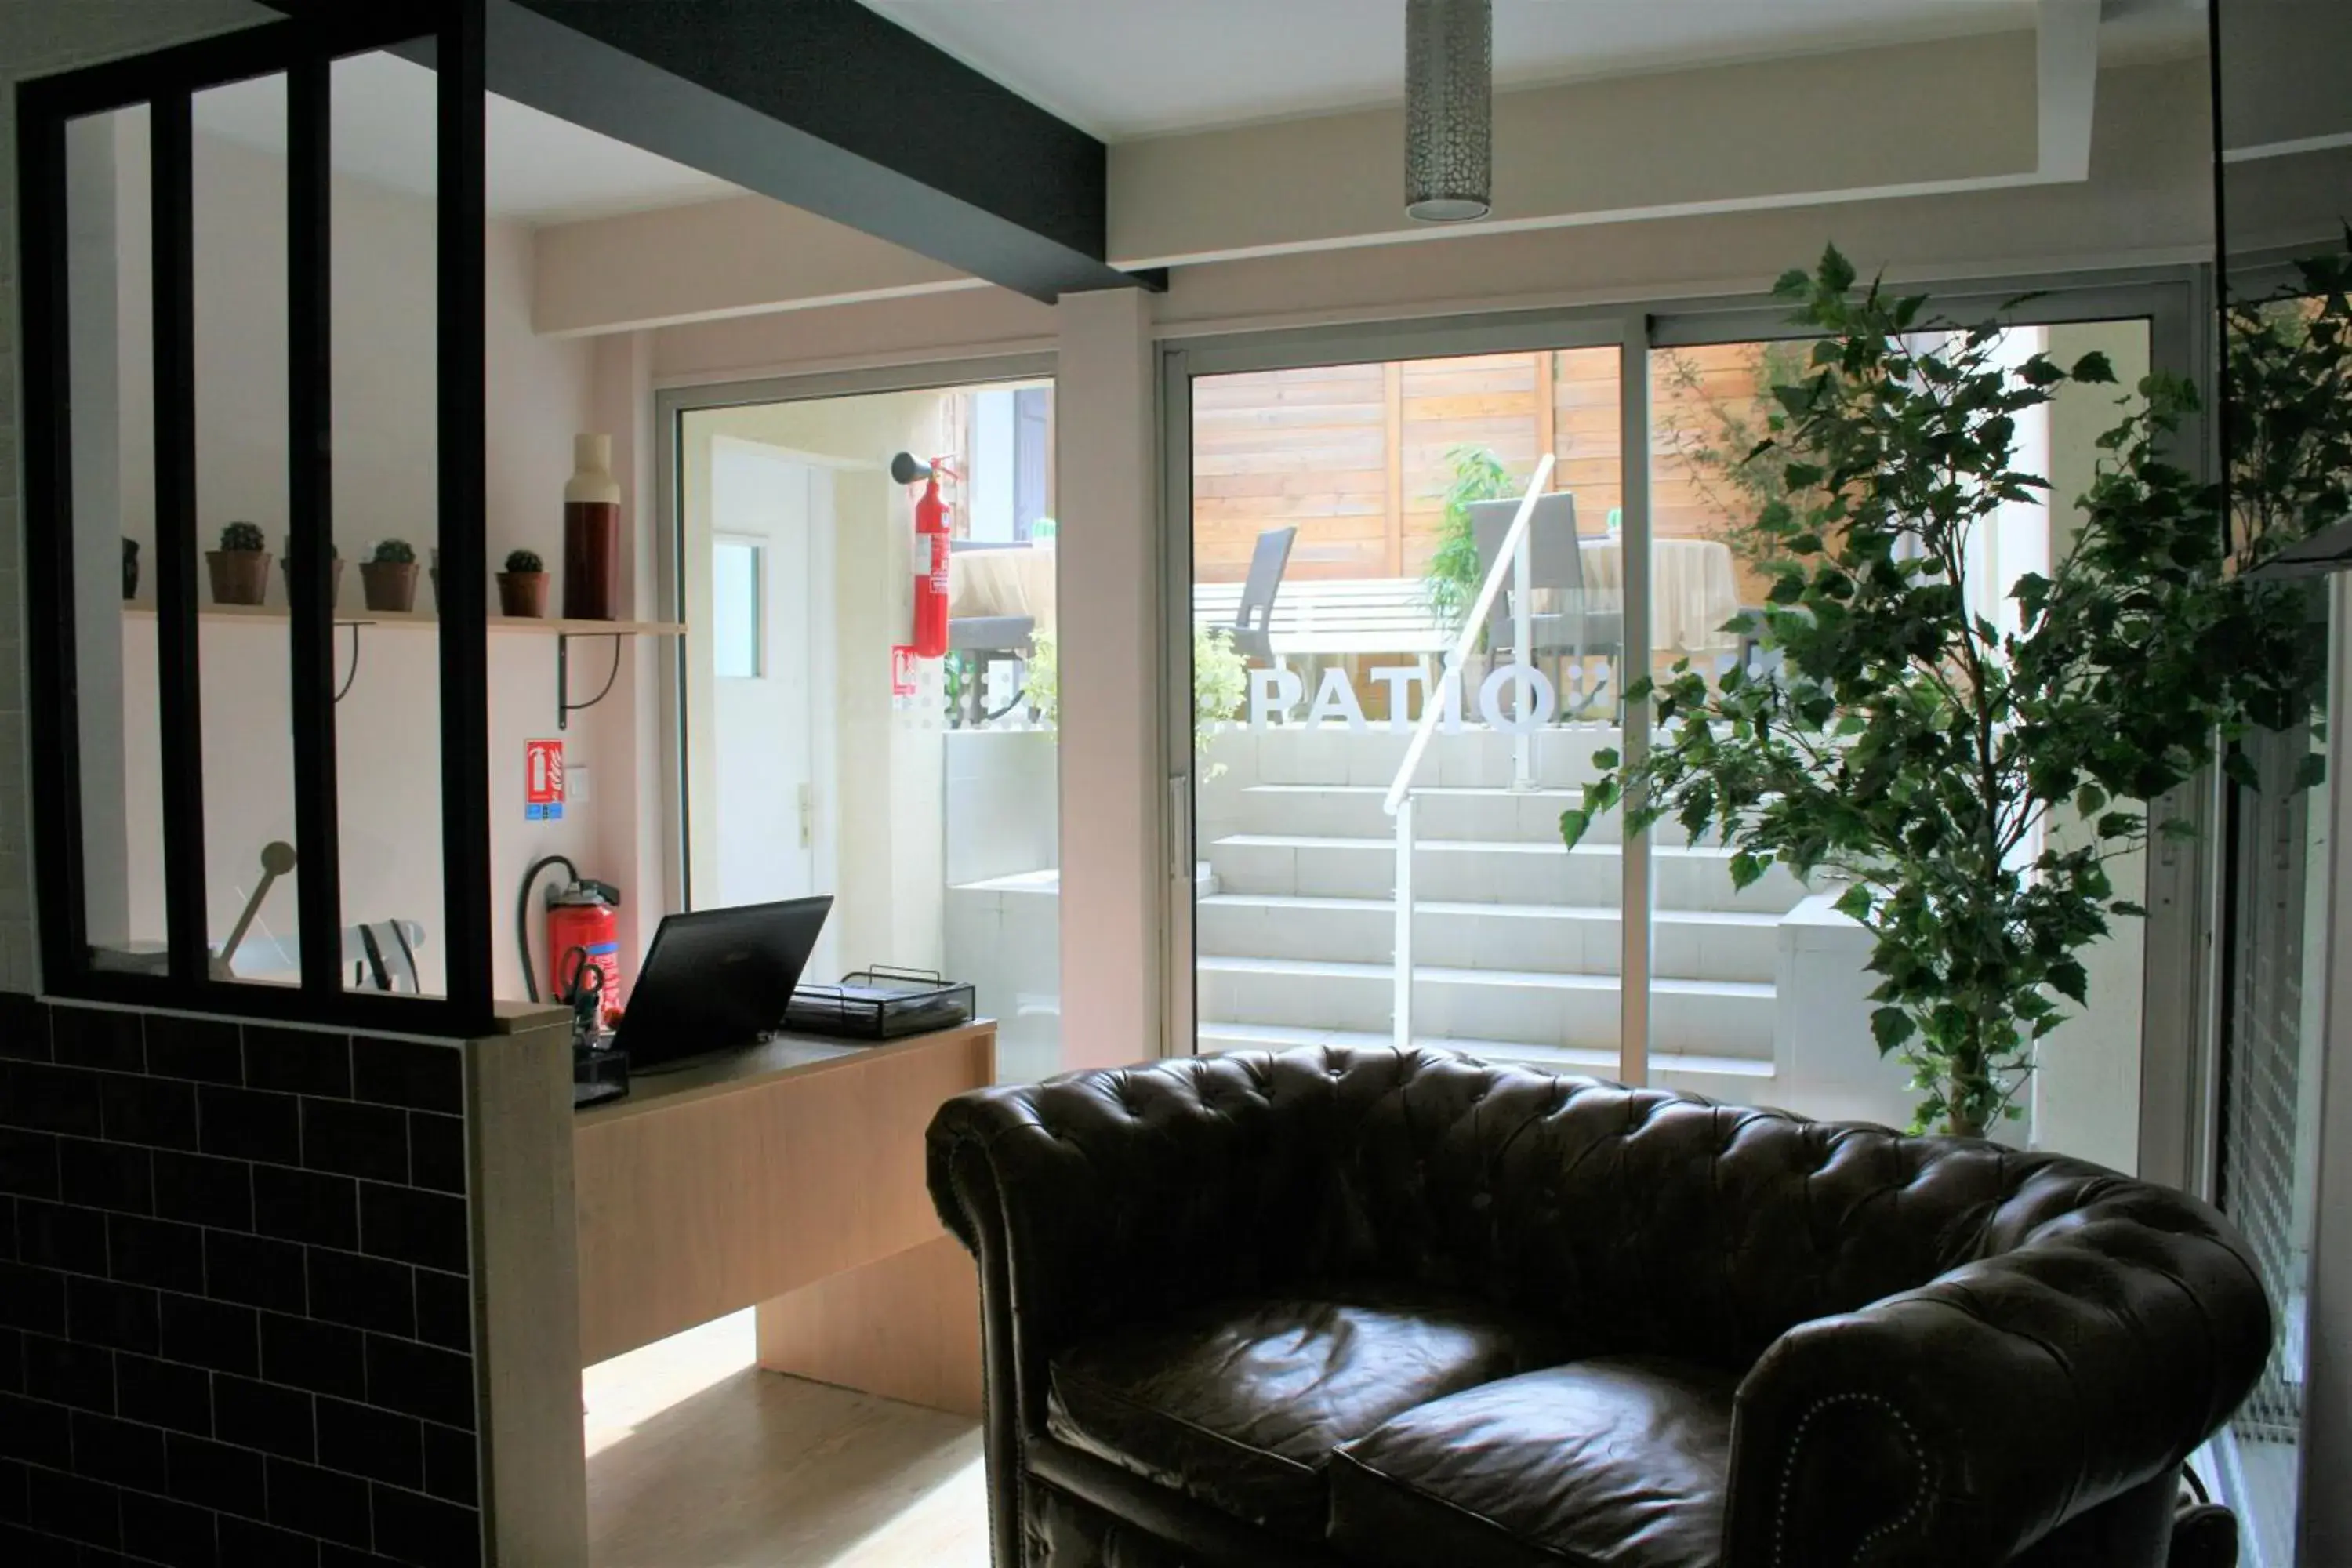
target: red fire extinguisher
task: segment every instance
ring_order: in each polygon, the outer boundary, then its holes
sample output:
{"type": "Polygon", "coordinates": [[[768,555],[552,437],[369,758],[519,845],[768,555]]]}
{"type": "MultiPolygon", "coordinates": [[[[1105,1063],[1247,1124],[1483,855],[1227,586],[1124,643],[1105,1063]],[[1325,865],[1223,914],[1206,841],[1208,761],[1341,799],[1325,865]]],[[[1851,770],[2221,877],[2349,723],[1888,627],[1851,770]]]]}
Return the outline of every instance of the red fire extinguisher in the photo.
{"type": "Polygon", "coordinates": [[[583,879],[550,894],[547,930],[551,999],[565,1001],[583,984],[598,991],[604,1010],[615,1009],[621,1002],[617,916],[618,891],[610,885],[583,879]]]}
{"type": "Polygon", "coordinates": [[[957,477],[944,457],[925,464],[904,451],[894,458],[890,468],[894,479],[908,486],[921,480],[925,488],[915,507],[915,565],[913,625],[910,644],[917,658],[934,658],[945,656],[949,647],[949,622],[950,539],[947,507],[940,493],[940,479],[957,477]]]}

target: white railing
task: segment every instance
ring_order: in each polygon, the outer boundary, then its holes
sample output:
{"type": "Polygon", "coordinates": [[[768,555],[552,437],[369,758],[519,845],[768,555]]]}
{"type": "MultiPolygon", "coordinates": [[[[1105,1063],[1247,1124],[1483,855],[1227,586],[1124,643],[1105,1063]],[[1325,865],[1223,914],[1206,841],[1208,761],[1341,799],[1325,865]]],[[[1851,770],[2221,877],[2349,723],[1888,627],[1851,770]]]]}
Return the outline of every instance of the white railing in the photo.
{"type": "MultiPolygon", "coordinates": [[[[1394,821],[1396,840],[1393,1037],[1398,1049],[1409,1048],[1412,1042],[1414,800],[1412,784],[1436,726],[1450,701],[1466,707],[1470,698],[1458,688],[1461,668],[1486,625],[1507,563],[1513,574],[1513,646],[1519,700],[1525,702],[1533,688],[1527,668],[1531,664],[1529,616],[1531,584],[1528,537],[1535,507],[1552,474],[1557,458],[1549,453],[1540,459],[1495,562],[1444,659],[1444,668],[1425,697],[1423,712],[1382,804],[1394,821]]],[[[1515,741],[1514,787],[1528,788],[1533,781],[1533,734],[1523,725],[1515,741]]]]}

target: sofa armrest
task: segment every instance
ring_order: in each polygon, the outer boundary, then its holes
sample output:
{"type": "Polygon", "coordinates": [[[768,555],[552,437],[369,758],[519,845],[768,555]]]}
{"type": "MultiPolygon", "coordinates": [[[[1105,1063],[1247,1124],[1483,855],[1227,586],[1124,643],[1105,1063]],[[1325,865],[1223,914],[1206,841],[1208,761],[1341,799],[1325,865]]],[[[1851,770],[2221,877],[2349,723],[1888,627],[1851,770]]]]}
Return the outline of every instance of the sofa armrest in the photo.
{"type": "Polygon", "coordinates": [[[2255,1384],[2272,1346],[2271,1310],[2251,1261],[2211,1210],[2181,1195],[2117,1180],[2110,1194],[2036,1227],[2012,1249],[1962,1265],[1928,1284],[1848,1314],[1801,1324],[1774,1343],[1741,1384],[1736,1408],[1725,1568],[1887,1563],[1960,1566],[2003,1563],[2073,1517],[2168,1472],[2218,1427],[2255,1384]]]}
{"type": "Polygon", "coordinates": [[[1089,1332],[1293,1277],[1317,1226],[1318,1194],[1330,1184],[1328,1129],[1343,1095],[1374,1096],[1395,1082],[1396,1058],[1334,1054],[1327,1071],[1297,1057],[1239,1054],[1075,1074],[1043,1083],[966,1093],[942,1106],[928,1131],[929,1184],[942,1221],[981,1261],[984,1314],[1010,1336],[1024,1426],[1039,1429],[1044,1358],[1089,1332]]]}

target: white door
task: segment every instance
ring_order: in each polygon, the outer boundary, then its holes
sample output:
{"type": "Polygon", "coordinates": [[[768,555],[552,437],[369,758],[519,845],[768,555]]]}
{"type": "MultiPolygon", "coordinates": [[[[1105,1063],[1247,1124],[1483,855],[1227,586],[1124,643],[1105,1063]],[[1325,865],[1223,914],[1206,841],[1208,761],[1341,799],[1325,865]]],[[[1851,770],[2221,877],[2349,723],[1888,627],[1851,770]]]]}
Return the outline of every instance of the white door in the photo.
{"type": "Polygon", "coordinates": [[[712,459],[711,593],[716,888],[696,894],[698,907],[730,906],[803,896],[819,890],[814,685],[820,670],[814,634],[813,540],[820,510],[830,516],[832,475],[785,455],[748,443],[715,442],[712,459]]]}

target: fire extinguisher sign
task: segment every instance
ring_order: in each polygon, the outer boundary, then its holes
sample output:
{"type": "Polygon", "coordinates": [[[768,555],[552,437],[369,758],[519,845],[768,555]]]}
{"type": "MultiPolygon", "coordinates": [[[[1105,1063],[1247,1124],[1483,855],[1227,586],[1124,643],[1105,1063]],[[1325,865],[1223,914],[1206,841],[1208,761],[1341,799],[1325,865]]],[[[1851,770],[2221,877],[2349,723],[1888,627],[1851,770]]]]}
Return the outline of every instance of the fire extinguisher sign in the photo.
{"type": "Polygon", "coordinates": [[[526,742],[525,794],[526,819],[532,821],[555,821],[563,818],[565,793],[563,746],[562,740],[530,740],[526,742]]]}

